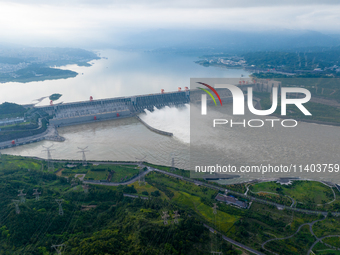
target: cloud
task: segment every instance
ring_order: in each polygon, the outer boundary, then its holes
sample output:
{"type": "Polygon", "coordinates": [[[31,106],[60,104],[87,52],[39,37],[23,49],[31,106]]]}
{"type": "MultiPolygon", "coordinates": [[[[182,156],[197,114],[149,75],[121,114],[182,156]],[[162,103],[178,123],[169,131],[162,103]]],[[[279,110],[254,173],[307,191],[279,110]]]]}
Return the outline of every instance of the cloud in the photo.
{"type": "Polygon", "coordinates": [[[170,28],[175,29],[210,29],[233,30],[245,30],[252,31],[290,29],[301,30],[306,29],[327,32],[339,32],[340,16],[340,6],[337,1],[325,0],[321,6],[319,1],[314,0],[298,1],[273,1],[265,0],[255,1],[251,0],[231,1],[222,1],[218,0],[212,1],[158,1],[150,0],[138,1],[134,0],[116,1],[101,0],[97,1],[83,0],[68,1],[62,0],[46,4],[45,0],[16,0],[12,1],[0,1],[0,31],[2,38],[14,40],[29,40],[36,38],[58,42],[94,40],[95,37],[104,40],[110,40],[119,41],[119,34],[148,29],[170,28]]]}
{"type": "MultiPolygon", "coordinates": [[[[51,1],[47,2],[46,0],[2,0],[1,3],[16,3],[30,5],[39,5],[62,6],[94,6],[117,7],[117,8],[133,6],[142,6],[150,8],[238,8],[261,7],[290,6],[299,6],[320,5],[320,0],[280,0],[282,1],[264,0],[212,0],[208,1],[204,0],[174,0],[170,1],[166,0],[98,0],[95,1],[91,0],[67,0],[51,1]]],[[[323,0],[321,4],[324,5],[339,5],[339,0],[323,0]]]]}

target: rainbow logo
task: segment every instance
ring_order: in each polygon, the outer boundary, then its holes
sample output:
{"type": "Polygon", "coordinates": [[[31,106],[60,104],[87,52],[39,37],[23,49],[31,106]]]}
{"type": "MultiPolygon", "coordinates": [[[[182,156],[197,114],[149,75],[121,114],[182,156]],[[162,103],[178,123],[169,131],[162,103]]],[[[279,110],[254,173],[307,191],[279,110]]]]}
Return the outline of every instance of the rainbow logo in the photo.
{"type": "MultiPolygon", "coordinates": [[[[222,101],[219,95],[215,89],[211,86],[207,84],[200,82],[196,82],[198,83],[205,86],[210,89],[210,90],[214,92],[214,93],[217,97],[218,98],[221,105],[222,107],[222,101]]],[[[213,100],[215,104],[216,105],[217,105],[216,101],[214,97],[210,91],[206,89],[198,87],[197,88],[206,92],[213,100]]]]}

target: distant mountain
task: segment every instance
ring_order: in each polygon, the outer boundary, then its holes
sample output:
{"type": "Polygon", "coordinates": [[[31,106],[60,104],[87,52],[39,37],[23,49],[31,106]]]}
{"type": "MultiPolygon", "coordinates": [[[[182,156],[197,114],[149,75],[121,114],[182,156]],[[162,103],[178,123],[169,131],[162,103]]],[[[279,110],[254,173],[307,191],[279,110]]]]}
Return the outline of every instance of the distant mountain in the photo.
{"type": "Polygon", "coordinates": [[[289,30],[275,31],[255,32],[212,30],[168,30],[163,29],[141,32],[138,34],[130,35],[125,38],[124,43],[119,46],[120,48],[139,49],[158,51],[176,51],[180,52],[184,51],[193,52],[199,51],[205,53],[218,52],[220,51],[238,53],[253,51],[280,50],[293,50],[302,49],[327,48],[340,45],[340,37],[335,35],[329,35],[314,31],[300,30],[289,30]]]}

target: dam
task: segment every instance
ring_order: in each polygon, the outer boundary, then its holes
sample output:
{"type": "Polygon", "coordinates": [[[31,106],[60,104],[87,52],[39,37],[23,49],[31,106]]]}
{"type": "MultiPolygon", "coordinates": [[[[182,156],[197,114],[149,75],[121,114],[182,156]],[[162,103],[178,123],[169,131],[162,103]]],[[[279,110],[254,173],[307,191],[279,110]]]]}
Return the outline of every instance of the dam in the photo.
{"type": "Polygon", "coordinates": [[[159,109],[168,106],[179,106],[190,102],[190,90],[185,91],[181,91],[165,93],[131,96],[133,97],[122,97],[103,99],[66,103],[56,105],[42,106],[36,106],[35,109],[46,112],[52,117],[49,121],[50,125],[57,127],[67,126],[88,123],[114,119],[132,117],[139,113],[144,112],[144,108],[152,112],[155,107],[159,109]]]}
{"type": "MultiPolygon", "coordinates": [[[[155,107],[160,109],[166,106],[175,107],[190,103],[190,102],[195,104],[200,103],[202,91],[195,89],[190,90],[186,88],[185,91],[180,90],[174,92],[160,93],[144,95],[139,95],[127,97],[120,97],[94,100],[90,96],[90,100],[45,106],[34,106],[35,109],[45,112],[52,117],[49,121],[49,124],[58,127],[74,125],[122,118],[132,117],[146,110],[153,111],[155,107]]],[[[249,86],[253,87],[255,91],[263,91],[270,92],[274,86],[278,86],[278,84],[268,84],[268,80],[263,80],[263,81],[250,84],[237,85],[245,92],[249,86]]],[[[216,89],[222,100],[227,103],[232,101],[232,95],[230,91],[225,89],[216,89]]],[[[209,97],[208,103],[212,103],[212,101],[209,97]]]]}
{"type": "MultiPolygon", "coordinates": [[[[39,115],[40,119],[46,118],[48,122],[46,131],[32,136],[19,137],[6,141],[0,142],[0,149],[9,148],[15,146],[46,140],[57,141],[64,141],[65,139],[58,134],[57,128],[60,127],[70,126],[125,118],[136,117],[145,126],[150,130],[159,134],[167,136],[173,136],[173,134],[164,130],[159,130],[152,127],[140,119],[137,115],[146,109],[152,112],[155,108],[160,109],[164,107],[180,107],[189,103],[200,104],[201,100],[202,91],[198,89],[189,90],[187,87],[184,91],[181,90],[173,92],[149,94],[145,95],[136,95],[128,97],[120,97],[94,100],[91,96],[89,100],[51,105],[44,106],[24,105],[25,108],[30,108],[30,112],[39,115]]],[[[266,79],[262,85],[260,82],[242,85],[244,84],[237,85],[244,91],[251,85],[255,90],[264,91],[270,91],[275,84],[267,84],[269,83],[266,79]]],[[[220,89],[216,89],[223,103],[228,103],[232,102],[232,93],[227,89],[220,89]]],[[[209,98],[206,103],[213,104],[214,102],[209,98]]]]}

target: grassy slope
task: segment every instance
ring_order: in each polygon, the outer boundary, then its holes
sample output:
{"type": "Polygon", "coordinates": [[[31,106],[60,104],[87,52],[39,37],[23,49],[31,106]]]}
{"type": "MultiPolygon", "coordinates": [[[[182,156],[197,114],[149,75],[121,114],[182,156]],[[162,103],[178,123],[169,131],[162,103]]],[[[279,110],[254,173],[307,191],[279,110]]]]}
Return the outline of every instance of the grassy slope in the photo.
{"type": "Polygon", "coordinates": [[[269,192],[278,193],[277,189],[281,189],[282,194],[287,195],[299,202],[305,202],[307,199],[313,201],[313,203],[319,204],[333,200],[333,193],[329,187],[319,182],[313,181],[308,182],[302,181],[294,181],[292,185],[281,185],[275,182],[264,182],[255,184],[251,186],[251,190],[254,192],[266,191],[269,192]]]}
{"type": "Polygon", "coordinates": [[[136,165],[111,165],[107,164],[99,165],[89,165],[85,167],[80,164],[77,164],[77,167],[64,170],[62,173],[63,176],[73,176],[78,173],[81,174],[86,174],[84,180],[106,180],[111,172],[113,173],[112,177],[111,182],[122,182],[131,178],[139,173],[136,165]]]}

